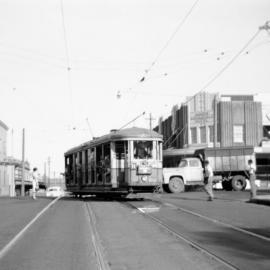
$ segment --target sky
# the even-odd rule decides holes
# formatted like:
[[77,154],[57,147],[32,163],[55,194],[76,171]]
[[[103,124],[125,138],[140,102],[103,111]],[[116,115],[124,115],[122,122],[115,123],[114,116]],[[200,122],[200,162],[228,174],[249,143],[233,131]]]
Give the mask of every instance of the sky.
[[195,95],[199,91],[218,92],[222,94],[253,94],[263,105],[263,116],[270,113],[270,33],[262,29],[256,37],[214,82],[204,88],[254,36],[260,27],[270,20],[270,0],[264,0],[141,0],[9,0],[0,0],[0,119],[9,127],[8,136],[8,154],[21,159],[22,151],[22,129],[25,128],[26,156],[32,167],[37,166],[42,174],[49,157],[51,161],[51,172],[58,174],[64,171],[64,152],[77,145],[108,132],[121,127],[144,112],[131,126],[149,127],[149,113],[154,117],[153,125],[157,125],[159,117],[169,115],[173,105],[183,103],[187,96]]

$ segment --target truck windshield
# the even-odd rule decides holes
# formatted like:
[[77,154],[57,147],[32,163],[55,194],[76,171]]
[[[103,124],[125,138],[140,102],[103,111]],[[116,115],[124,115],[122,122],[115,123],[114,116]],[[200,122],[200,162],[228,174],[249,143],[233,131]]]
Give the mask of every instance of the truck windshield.
[[152,158],[153,154],[153,142],[151,141],[134,141],[134,158],[137,159],[147,159]]
[[179,167],[187,167],[187,163],[188,164],[186,160],[182,160],[179,165]]

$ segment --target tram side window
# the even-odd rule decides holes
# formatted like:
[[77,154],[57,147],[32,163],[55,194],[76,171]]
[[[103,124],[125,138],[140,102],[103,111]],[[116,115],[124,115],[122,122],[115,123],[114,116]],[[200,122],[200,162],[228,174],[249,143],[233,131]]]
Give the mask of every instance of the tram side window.
[[91,176],[91,182],[93,185],[96,181],[96,161],[95,152],[95,148],[91,148],[90,153],[90,160]]
[[125,159],[127,152],[127,141],[116,141],[115,144],[115,148],[116,158],[117,160],[124,159]]
[[71,156],[67,156],[66,158],[65,171],[66,182],[68,185],[71,181],[73,173],[73,163],[72,154]]
[[137,159],[148,159],[153,157],[153,142],[151,141],[134,141],[134,158]]
[[88,150],[85,150],[84,153],[84,169],[85,179],[85,183],[88,184]]
[[102,168],[103,154],[103,145],[100,145],[96,147],[96,168],[97,178],[97,182],[101,182],[103,181],[102,178],[103,166]]

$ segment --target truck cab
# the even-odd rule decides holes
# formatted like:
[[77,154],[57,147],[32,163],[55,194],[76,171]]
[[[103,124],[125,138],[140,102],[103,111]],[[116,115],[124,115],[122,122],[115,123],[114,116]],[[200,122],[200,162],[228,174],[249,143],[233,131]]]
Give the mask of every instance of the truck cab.
[[163,189],[172,193],[179,193],[184,191],[185,190],[185,186],[192,185],[203,185],[203,169],[201,161],[199,158],[193,157],[195,158],[183,158],[180,162],[177,167],[169,168],[164,168],[163,171]]

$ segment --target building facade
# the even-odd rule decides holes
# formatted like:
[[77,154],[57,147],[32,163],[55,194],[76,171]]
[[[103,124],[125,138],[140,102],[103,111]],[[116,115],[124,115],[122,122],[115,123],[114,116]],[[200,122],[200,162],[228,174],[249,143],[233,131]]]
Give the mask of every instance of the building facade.
[[7,153],[7,133],[8,129],[7,125],[0,120],[0,161],[4,159],[6,157]]
[[172,115],[160,123],[154,130],[164,135],[164,148],[190,148],[213,147],[253,146],[259,146],[263,137],[262,112],[262,106],[260,102],[255,102],[252,95],[224,95],[220,96],[216,93],[210,93],[202,92],[193,97],[188,97],[186,102],[182,104],[180,108],[172,111]]

